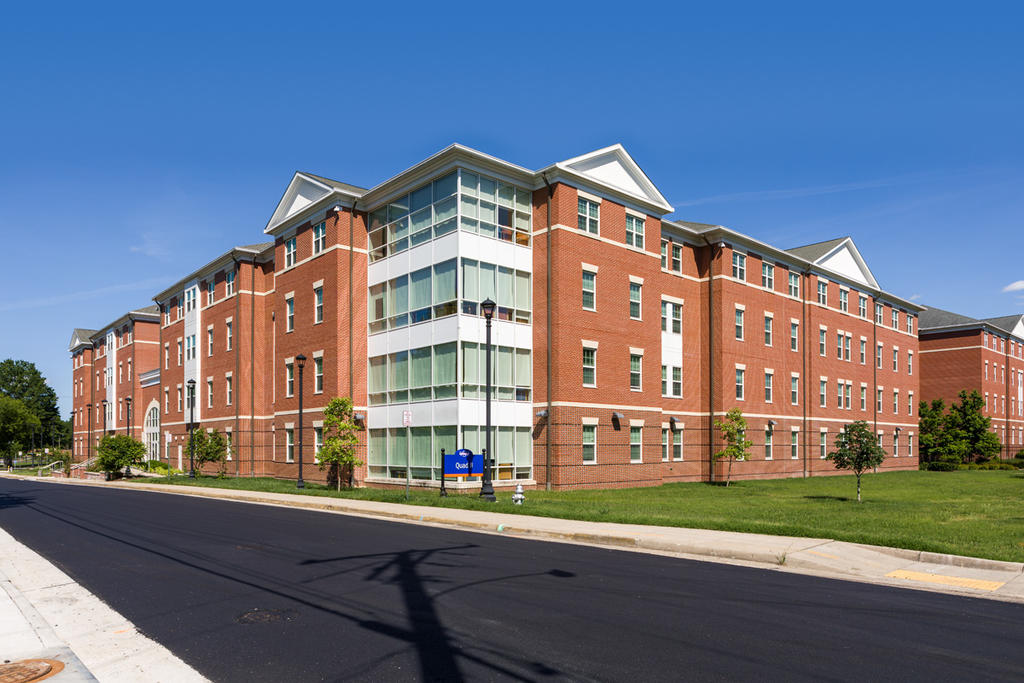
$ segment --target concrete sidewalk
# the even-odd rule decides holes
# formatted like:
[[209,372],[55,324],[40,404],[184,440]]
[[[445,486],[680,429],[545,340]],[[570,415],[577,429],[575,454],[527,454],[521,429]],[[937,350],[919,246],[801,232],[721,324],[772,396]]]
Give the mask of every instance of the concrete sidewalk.
[[465,529],[480,532],[666,554],[700,560],[732,563],[820,576],[1024,603],[1024,564],[850,543],[824,538],[792,537],[685,528],[591,522],[542,517],[313,496],[139,483],[103,482],[21,477],[41,482],[148,491],[301,508]]
[[[55,661],[53,681],[63,683],[161,681],[202,681],[206,680],[165,648],[137,631],[135,626],[42,557],[0,528],[0,664],[42,659]],[[0,674],[10,674],[11,679],[0,676],[0,680],[25,680],[1,669]]]

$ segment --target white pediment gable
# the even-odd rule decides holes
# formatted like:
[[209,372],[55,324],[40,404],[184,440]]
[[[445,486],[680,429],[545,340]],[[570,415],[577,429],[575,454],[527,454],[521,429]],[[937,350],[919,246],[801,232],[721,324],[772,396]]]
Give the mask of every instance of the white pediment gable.
[[660,207],[669,212],[673,210],[660,192],[621,145],[617,144],[575,158],[560,162],[556,166],[586,177],[602,185],[608,185],[624,193]]
[[1024,338],[1024,316],[1018,318],[1016,323],[1011,330],[1012,334],[1020,338]]
[[816,265],[840,275],[848,279],[878,289],[878,284],[851,239],[847,239],[815,261]]
[[296,173],[284,193],[266,227],[264,232],[269,232],[272,228],[277,226],[288,218],[298,213],[307,207],[331,193],[332,189],[323,183],[301,173]]

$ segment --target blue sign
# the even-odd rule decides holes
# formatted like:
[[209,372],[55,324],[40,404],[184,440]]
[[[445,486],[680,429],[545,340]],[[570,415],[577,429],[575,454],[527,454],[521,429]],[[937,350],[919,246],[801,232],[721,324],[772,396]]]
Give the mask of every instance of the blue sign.
[[463,448],[458,450],[453,454],[445,454],[444,459],[444,477],[449,478],[475,476],[481,476],[483,468],[481,454],[474,454],[468,449]]

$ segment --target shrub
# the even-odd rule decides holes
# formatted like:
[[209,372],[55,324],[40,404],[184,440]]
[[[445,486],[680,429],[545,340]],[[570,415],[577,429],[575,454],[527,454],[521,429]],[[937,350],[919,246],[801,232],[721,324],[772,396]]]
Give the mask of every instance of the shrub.
[[1008,464],[1018,469],[1024,469],[1024,458],[1021,458],[1018,453],[1018,457],[1005,461]]
[[955,462],[941,461],[932,461],[934,462],[921,463],[920,469],[930,471],[941,471],[945,472],[958,470],[959,466]]

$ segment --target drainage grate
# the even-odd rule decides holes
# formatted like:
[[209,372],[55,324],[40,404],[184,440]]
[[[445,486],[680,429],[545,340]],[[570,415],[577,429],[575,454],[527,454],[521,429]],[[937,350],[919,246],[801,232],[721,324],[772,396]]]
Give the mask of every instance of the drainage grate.
[[58,660],[38,659],[28,659],[14,662],[7,662],[0,664],[0,683],[27,683],[43,680],[55,675],[64,669],[64,664]]
[[[255,608],[240,615],[235,620],[241,624],[247,624],[268,623],[282,621],[289,621],[293,619],[297,616],[297,611],[290,609],[278,609],[274,610],[268,609]],[[0,681],[0,683],[7,683],[4,681]]]

